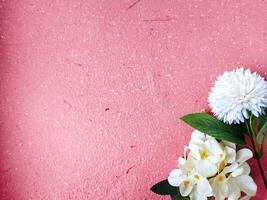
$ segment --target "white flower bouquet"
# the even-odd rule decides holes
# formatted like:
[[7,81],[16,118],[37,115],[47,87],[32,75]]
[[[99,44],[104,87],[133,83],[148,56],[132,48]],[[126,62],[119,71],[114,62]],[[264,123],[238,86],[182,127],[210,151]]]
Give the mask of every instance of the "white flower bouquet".
[[[267,128],[267,114],[265,114],[267,106],[267,82],[260,76],[256,73],[252,73],[249,69],[238,68],[230,72],[226,72],[217,79],[209,95],[209,104],[214,116],[204,112],[189,114],[180,119],[195,129],[192,134],[189,144],[185,146],[184,155],[178,159],[178,164],[177,168],[171,171],[168,178],[154,185],[151,189],[154,193],[161,195],[170,195],[173,200],[204,200],[211,199],[222,200],[226,199],[233,200],[243,199],[244,200],[256,195],[257,187],[251,176],[249,176],[251,170],[247,162],[251,158],[256,159],[262,177],[267,190],[267,184],[263,169],[260,160],[263,154],[263,144]],[[249,137],[251,145],[246,143],[245,137]]]

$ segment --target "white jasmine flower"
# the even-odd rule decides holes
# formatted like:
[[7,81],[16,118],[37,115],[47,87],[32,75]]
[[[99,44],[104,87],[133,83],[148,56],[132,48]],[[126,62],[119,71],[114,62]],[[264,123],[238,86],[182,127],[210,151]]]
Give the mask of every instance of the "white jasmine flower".
[[189,196],[191,200],[207,200],[207,196],[208,197],[212,196],[212,189],[210,184],[208,180],[204,177],[197,173],[191,175],[191,180],[193,180],[195,184]]
[[237,68],[236,70],[229,72],[225,72],[223,75],[219,76],[211,90],[208,100],[212,110],[215,115],[220,119],[229,124],[242,122],[249,117],[248,111],[252,112],[253,115],[258,116],[264,113],[264,110],[267,106],[267,83],[261,76],[256,73],[251,73],[250,69]]
[[208,136],[206,136],[202,133],[198,131],[194,131],[192,135],[191,140],[189,144],[189,149],[191,150],[188,156],[189,158],[194,157],[194,162],[193,160],[195,171],[206,177],[210,177],[213,176],[219,171],[223,168],[229,163],[233,163],[235,161],[236,157],[235,145],[232,143],[227,142],[228,146],[223,143],[224,142],[219,143],[215,138]]
[[[193,161],[192,158],[188,158],[186,154],[187,153],[185,153],[184,158],[180,157],[179,156],[178,163],[178,167],[180,168],[172,170],[169,175],[168,180],[169,184],[175,187],[178,187],[184,179],[194,171]],[[185,151],[186,151],[187,147],[185,147]]]
[[169,184],[175,187],[179,187],[183,179],[182,178],[183,174],[181,170],[179,169],[175,169],[171,171],[169,175],[168,180]]
[[192,140],[194,141],[190,141],[189,146],[190,150],[191,150],[188,156],[190,158],[192,157],[193,159],[195,171],[201,174],[206,177],[210,177],[216,174],[218,170],[217,167],[217,160],[213,153],[208,144],[200,140]]
[[236,158],[236,162],[232,163],[231,165],[226,167],[213,179],[212,184],[212,190],[216,200],[223,200],[226,198],[233,200],[236,200],[240,198],[242,192],[246,193],[248,198],[252,196],[255,196],[257,188],[256,184],[253,180],[249,175],[250,171],[250,166],[245,162],[252,157],[252,152],[248,149],[242,149],[237,152]]
[[229,190],[227,182],[227,173],[231,172],[232,171],[237,168],[238,164],[237,163],[233,163],[233,164],[229,166],[224,168],[222,172],[217,175],[214,179],[210,179],[212,180],[212,187],[213,195],[214,195],[216,200],[223,200],[228,196]]
[[197,173],[193,173],[189,175],[187,175],[183,174],[182,170],[178,169],[174,169],[176,170],[171,171],[169,176],[168,179],[169,184],[175,187],[179,187],[180,194],[185,197],[189,196],[191,200],[207,200],[207,197],[212,196],[212,189],[207,179],[199,174]]
[[[179,188],[180,194],[185,197],[189,197],[192,200],[207,200],[209,197],[214,196],[216,200],[223,200],[226,198],[230,200],[237,200],[241,198],[241,191],[247,195],[241,199],[247,200],[256,194],[257,187],[253,179],[249,176],[250,172],[250,168],[246,161],[254,156],[250,150],[245,148],[236,152],[236,145],[233,143],[225,141],[218,141],[214,138],[198,131],[193,131],[188,147],[185,147],[184,156],[178,159],[178,169],[175,169],[170,172],[168,179],[169,184],[175,187]],[[187,154],[187,149],[190,152]]]

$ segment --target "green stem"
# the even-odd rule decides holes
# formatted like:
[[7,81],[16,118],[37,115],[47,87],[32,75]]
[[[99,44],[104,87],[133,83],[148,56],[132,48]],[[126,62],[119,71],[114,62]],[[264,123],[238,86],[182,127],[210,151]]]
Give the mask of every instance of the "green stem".
[[[253,128],[252,121],[252,116],[253,116],[251,113],[249,120],[249,129],[251,132],[253,139],[254,140],[256,136],[255,132]],[[255,145],[255,144],[254,143],[254,145]]]
[[256,146],[254,139],[255,138],[255,134],[251,125],[252,125],[250,121],[250,125],[247,120],[246,122],[245,122],[248,133],[251,141],[255,157],[254,155],[254,157],[257,161],[258,166],[260,170],[261,175],[266,189],[267,189],[267,183],[262,166],[260,162],[259,154],[258,154]]

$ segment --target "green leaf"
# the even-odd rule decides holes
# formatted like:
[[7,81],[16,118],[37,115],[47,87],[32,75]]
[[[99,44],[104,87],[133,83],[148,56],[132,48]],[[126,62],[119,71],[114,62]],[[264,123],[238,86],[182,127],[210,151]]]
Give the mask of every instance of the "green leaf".
[[179,200],[181,199],[177,196],[179,195],[171,195],[171,199],[174,200]]
[[261,145],[263,144],[267,129],[267,122],[265,122],[264,125],[263,125],[258,133],[257,138],[257,143]]
[[193,113],[184,116],[180,119],[192,127],[208,135],[215,137],[216,139],[229,141],[237,144],[244,145],[246,144],[244,138],[244,134],[242,129],[235,125],[228,125],[206,113]]
[[168,182],[168,180],[164,180],[154,185],[151,189],[151,191],[157,194],[162,195],[170,195],[172,200],[190,200],[190,198],[189,197],[185,197],[181,196],[181,195],[178,188],[171,186]]
[[171,199],[174,200],[179,200],[177,195],[171,195]]
[[242,123],[238,124],[234,124],[230,126],[235,126],[239,129],[240,129],[241,132],[247,135],[249,135],[249,132],[248,134],[247,129],[245,123]]
[[253,115],[252,118],[252,123],[254,127],[252,127],[257,129],[257,132],[261,129],[267,120],[267,109],[265,109],[265,114],[263,115],[259,115],[261,116],[257,117]]
[[151,189],[151,191],[157,194],[162,195],[176,195],[177,193],[177,189],[169,184],[168,181],[169,180],[164,180],[154,185]]
[[259,145],[259,149],[258,156],[259,158],[262,157],[263,153],[263,145],[266,134],[267,128],[267,109],[265,109],[265,114],[258,117],[253,116],[252,121],[253,126],[254,126],[257,133],[257,137],[256,140]]

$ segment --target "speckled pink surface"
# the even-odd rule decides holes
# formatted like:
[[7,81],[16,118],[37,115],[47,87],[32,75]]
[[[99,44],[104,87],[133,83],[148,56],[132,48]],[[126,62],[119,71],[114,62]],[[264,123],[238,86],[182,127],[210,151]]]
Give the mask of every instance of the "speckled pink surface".
[[[224,71],[242,65],[255,70],[267,78],[267,1],[222,1],[132,0],[75,0],[1,0],[0,16],[1,27],[0,48],[0,138],[0,164],[0,200],[108,200],[146,200],[169,199],[152,194],[149,189],[155,183],[167,177],[170,170],[175,167],[178,156],[182,155],[184,145],[188,142],[192,129],[180,121],[179,117],[185,114],[207,108],[207,94],[216,77]],[[267,194],[263,188],[256,163],[252,160],[251,165],[255,170],[252,174],[259,187],[256,200],[267,199]],[[262,162],[267,175],[267,160],[265,155]]]

